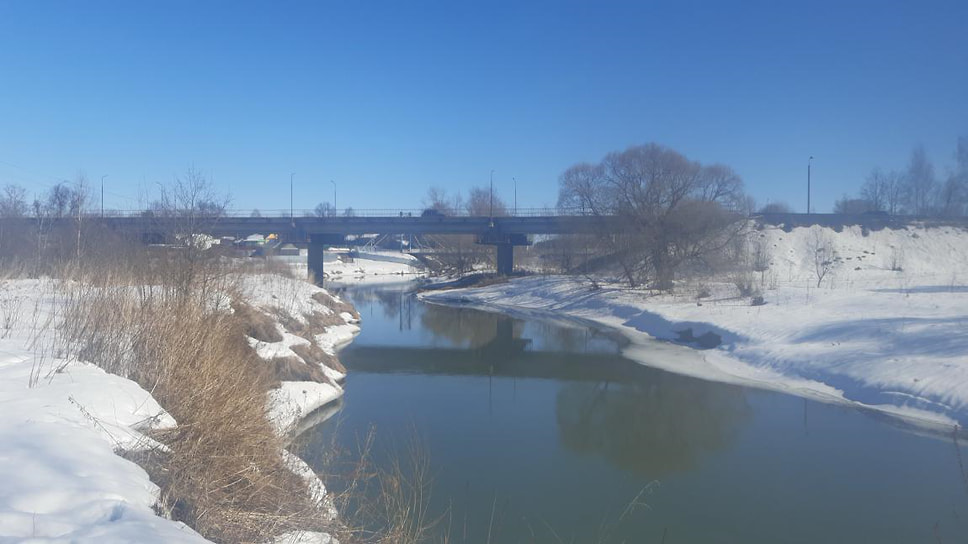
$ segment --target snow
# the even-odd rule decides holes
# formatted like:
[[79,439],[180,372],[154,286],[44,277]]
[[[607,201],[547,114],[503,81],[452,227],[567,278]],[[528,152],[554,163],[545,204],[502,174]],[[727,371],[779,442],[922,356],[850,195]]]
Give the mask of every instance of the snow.
[[281,434],[285,434],[295,427],[303,417],[324,406],[339,399],[344,393],[339,386],[317,382],[283,381],[279,388],[270,391],[270,419],[275,427]]
[[[371,260],[363,258],[356,258],[351,262],[337,261],[324,263],[324,272],[327,282],[331,282],[348,284],[363,283],[371,284],[376,283],[393,283],[412,280],[424,273],[416,266],[417,262],[413,257],[406,254],[393,252],[394,260]],[[401,258],[407,258],[407,262],[396,262]],[[376,256],[378,258],[391,258],[387,257]]]
[[61,360],[48,346],[45,335],[54,334],[52,328],[37,329],[55,315],[58,303],[50,280],[2,281],[0,305],[6,312],[0,337],[0,519],[0,541],[47,540],[78,542],[207,542],[183,524],[157,517],[152,509],[160,492],[141,467],[115,454],[116,450],[135,450],[153,445],[140,431],[175,424],[171,417],[136,383],[104,372],[90,364]]
[[[701,378],[748,385],[880,411],[910,422],[942,428],[968,421],[968,231],[952,227],[867,231],[851,226],[838,233],[821,227],[799,228],[789,232],[769,227],[751,234],[751,240],[769,251],[769,269],[753,274],[767,304],[751,307],[749,297],[738,297],[734,286],[723,283],[703,286],[712,296],[697,299],[698,287],[681,286],[674,295],[657,295],[607,282],[594,290],[586,280],[562,277],[529,277],[483,288],[424,293],[421,297],[428,302],[473,304],[478,307],[585,319],[620,330],[630,341],[625,354],[642,363]],[[673,343],[657,344],[654,339],[677,340],[677,332],[688,328],[697,336],[709,331],[722,337],[722,345],[712,350],[692,350]],[[818,289],[813,256],[817,237],[829,244],[839,258]]]
[[[152,507],[158,502],[159,490],[144,470],[116,453],[161,446],[143,434],[149,430],[174,426],[176,422],[137,383],[108,373],[88,363],[62,359],[62,345],[57,326],[62,305],[55,280],[0,280],[0,542],[27,541],[185,543],[208,542],[184,524],[157,516]],[[270,311],[284,311],[304,324],[313,312],[332,316],[333,311],[312,297],[326,291],[309,283],[276,275],[241,275],[238,282],[243,297],[251,305]],[[307,423],[300,419],[339,399],[343,391],[337,383],[346,377],[334,369],[322,368],[333,384],[310,382],[285,382],[270,394],[270,411],[279,430],[302,430]],[[332,354],[360,330],[350,312],[340,313],[342,325],[333,326],[314,337],[320,347]],[[262,357],[295,356],[290,346],[309,342],[277,325],[284,340],[271,344],[248,339]],[[326,500],[324,485],[300,459],[284,451],[293,470],[305,478],[320,500]],[[336,542],[323,533],[293,533],[279,537],[276,542]]]

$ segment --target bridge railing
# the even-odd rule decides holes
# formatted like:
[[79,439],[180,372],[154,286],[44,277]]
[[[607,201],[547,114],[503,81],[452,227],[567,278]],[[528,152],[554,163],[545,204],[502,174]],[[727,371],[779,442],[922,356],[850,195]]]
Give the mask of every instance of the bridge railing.
[[[313,209],[261,209],[256,212],[252,210],[230,209],[224,211],[220,216],[237,218],[250,217],[268,217],[278,218],[291,216],[295,218],[314,217],[413,217],[444,215],[454,217],[468,217],[473,216],[468,211],[462,210],[440,214],[421,208],[369,208],[363,209],[348,208],[344,209],[328,210],[322,215],[318,215]],[[501,216],[524,217],[536,217],[590,215],[579,209],[565,209],[541,207],[533,208],[523,208],[509,209]],[[151,217],[154,213],[150,210],[132,210],[104,209],[103,217]],[[89,217],[101,217],[103,212],[96,210],[85,215]]]

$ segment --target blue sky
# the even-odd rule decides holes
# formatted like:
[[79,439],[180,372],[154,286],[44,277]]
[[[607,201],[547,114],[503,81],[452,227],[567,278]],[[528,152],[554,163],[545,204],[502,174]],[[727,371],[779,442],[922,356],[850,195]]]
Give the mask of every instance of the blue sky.
[[519,207],[555,205],[559,174],[574,163],[600,160],[606,153],[654,140],[698,161],[728,163],[741,174],[757,202],[785,201],[800,210],[806,206],[806,159],[813,154],[813,205],[826,212],[841,194],[855,192],[873,166],[903,169],[914,145],[923,144],[940,175],[951,165],[958,135],[968,135],[968,2],[561,2],[161,2],[0,0],[0,185],[21,184],[31,196],[83,172],[96,187],[105,173],[105,207],[135,209],[157,195],[157,187],[195,165],[241,210],[289,209],[289,174],[294,172],[295,207],[305,209],[333,199],[333,179],[340,208],[418,208],[428,187],[435,185],[466,195],[470,187],[487,185],[493,169],[495,189],[511,202],[515,178]]

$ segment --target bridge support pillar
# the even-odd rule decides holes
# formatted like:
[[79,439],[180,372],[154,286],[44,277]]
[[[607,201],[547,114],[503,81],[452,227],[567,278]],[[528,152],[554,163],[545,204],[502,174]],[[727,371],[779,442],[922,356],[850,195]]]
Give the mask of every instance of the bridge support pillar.
[[510,243],[505,243],[501,244],[496,244],[497,258],[497,273],[501,275],[511,275],[513,271],[513,250],[514,246]]
[[309,279],[317,285],[322,286],[324,277],[324,255],[325,245],[324,243],[313,240],[311,236],[308,246],[307,257],[307,264]]

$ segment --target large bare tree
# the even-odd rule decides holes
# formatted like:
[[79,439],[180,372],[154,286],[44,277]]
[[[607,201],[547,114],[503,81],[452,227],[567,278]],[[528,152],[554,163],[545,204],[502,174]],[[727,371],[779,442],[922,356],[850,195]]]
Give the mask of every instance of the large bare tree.
[[608,154],[599,164],[582,163],[569,168],[560,176],[559,207],[570,211],[594,215],[616,217],[620,226],[599,233],[601,241],[631,287],[647,281],[660,288],[670,288],[678,270],[686,263],[702,263],[713,253],[724,249],[743,227],[742,215],[737,212],[747,204],[740,177],[728,167],[721,165],[704,166],[671,149],[652,143]]

